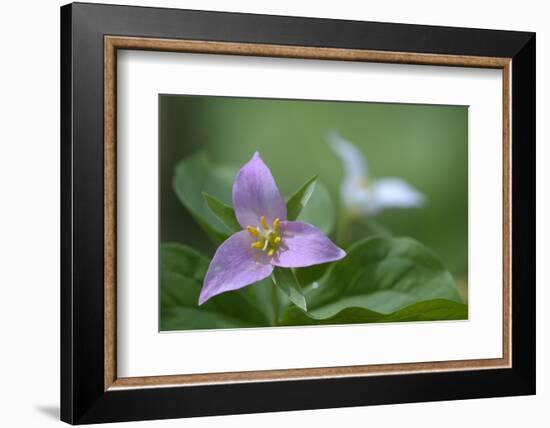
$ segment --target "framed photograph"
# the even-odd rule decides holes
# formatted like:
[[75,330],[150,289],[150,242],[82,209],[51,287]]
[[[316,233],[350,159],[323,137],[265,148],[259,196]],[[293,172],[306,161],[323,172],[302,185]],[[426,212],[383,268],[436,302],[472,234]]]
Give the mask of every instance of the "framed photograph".
[[535,394],[535,37],[533,33],[75,3],[61,7],[61,192],[62,196],[61,369],[61,419],[75,424]]

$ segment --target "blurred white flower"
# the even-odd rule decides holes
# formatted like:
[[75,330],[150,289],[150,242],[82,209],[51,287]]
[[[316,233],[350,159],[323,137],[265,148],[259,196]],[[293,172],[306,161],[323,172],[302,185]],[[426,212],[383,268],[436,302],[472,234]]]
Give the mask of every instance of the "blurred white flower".
[[341,195],[342,201],[351,216],[374,215],[386,208],[399,208],[420,207],[425,203],[425,196],[402,179],[393,177],[382,178],[369,181],[366,160],[356,146],[345,139],[335,131],[331,130],[327,134],[327,140],[330,146],[341,160],[344,168],[345,174],[341,187]]

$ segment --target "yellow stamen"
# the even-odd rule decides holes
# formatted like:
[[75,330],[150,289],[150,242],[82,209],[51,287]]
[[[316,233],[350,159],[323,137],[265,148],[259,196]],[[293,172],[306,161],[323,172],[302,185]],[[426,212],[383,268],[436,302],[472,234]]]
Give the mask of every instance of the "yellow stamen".
[[280,230],[280,219],[276,217],[273,221],[271,227],[267,222],[266,217],[262,215],[260,218],[260,226],[256,227],[246,226],[246,229],[255,240],[250,244],[251,248],[260,250],[270,257],[274,256],[275,252],[277,252],[282,241],[282,234]]
[[266,220],[265,216],[261,216],[260,220],[261,222],[261,224],[264,229],[268,229],[269,228],[267,223]]
[[249,233],[254,237],[258,237],[259,233],[257,229],[251,226],[247,226],[246,228]]

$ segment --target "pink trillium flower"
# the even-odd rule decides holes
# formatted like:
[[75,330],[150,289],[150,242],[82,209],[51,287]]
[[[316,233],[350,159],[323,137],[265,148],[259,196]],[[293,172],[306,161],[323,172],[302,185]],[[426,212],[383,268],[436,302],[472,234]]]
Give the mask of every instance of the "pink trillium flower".
[[212,297],[225,292],[239,289],[268,277],[276,266],[284,268],[293,268],[304,267],[339,260],[347,254],[338,247],[316,227],[303,222],[287,220],[286,204],[269,169],[262,160],[258,152],[237,173],[233,186],[232,194],[233,206],[237,220],[243,230],[235,233],[219,246],[209,266],[199,298],[199,306]]

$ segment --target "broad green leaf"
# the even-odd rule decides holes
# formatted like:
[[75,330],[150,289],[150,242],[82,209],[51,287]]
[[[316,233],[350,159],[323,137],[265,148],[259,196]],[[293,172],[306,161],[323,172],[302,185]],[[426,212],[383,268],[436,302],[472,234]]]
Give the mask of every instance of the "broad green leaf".
[[419,302],[405,307],[399,310],[389,314],[384,314],[366,309],[362,308],[348,308],[343,310],[331,317],[323,319],[316,319],[309,315],[297,310],[287,311],[281,324],[288,326],[309,325],[324,325],[347,324],[403,322],[449,320],[465,320],[468,316],[468,309],[467,305],[450,300],[440,299],[434,299]]
[[236,168],[215,165],[210,162],[205,152],[199,152],[184,159],[176,165],[173,184],[174,190],[181,203],[189,210],[193,217],[212,240],[218,244],[224,241],[229,235],[226,227],[210,210],[207,206],[202,193],[207,193],[225,203],[229,202],[234,177],[236,172]]
[[301,268],[295,268],[294,271],[296,278],[301,285],[306,286],[320,279],[324,275],[331,265],[330,263],[322,263],[324,264],[315,265],[307,267]]
[[317,180],[315,186],[315,190],[311,195],[307,204],[301,211],[297,218],[300,221],[314,225],[328,235],[333,230],[335,222],[335,210],[332,200],[328,191],[321,181]]
[[[322,320],[334,317],[344,310],[363,309],[384,315],[388,315],[421,301],[441,299],[457,302],[461,301],[451,275],[444,268],[440,261],[424,246],[410,238],[384,238],[378,237],[361,241],[350,247],[346,257],[334,264],[324,277],[317,282],[306,294],[308,310],[307,315],[314,319]],[[292,308],[287,310],[289,319],[293,319]],[[365,316],[370,319],[371,313]]]
[[457,302],[453,300],[436,299],[434,300],[422,301],[404,308],[392,314],[388,314],[381,320],[384,322],[424,321],[447,320],[464,320],[468,318],[468,307],[466,304]]
[[289,300],[301,309],[305,311],[307,310],[306,300],[299,284],[298,283],[292,270],[275,267],[272,275],[273,281],[278,288],[287,296]]
[[228,328],[263,327],[274,325],[275,322],[271,305],[271,281],[268,279],[240,290],[219,295],[212,298],[201,306],[198,305],[198,299],[202,284],[209,262],[205,257],[193,250],[183,245],[177,244],[162,244],[160,252],[160,330],[178,330]]
[[203,192],[204,199],[208,207],[217,218],[226,226],[228,230],[233,233],[243,229],[239,224],[236,218],[235,213],[232,207],[225,204],[212,196],[208,194]]
[[287,215],[287,219],[292,221],[296,220],[301,212],[307,204],[309,200],[315,189],[317,178],[317,174],[306,181],[293,195],[288,198],[286,203]]

